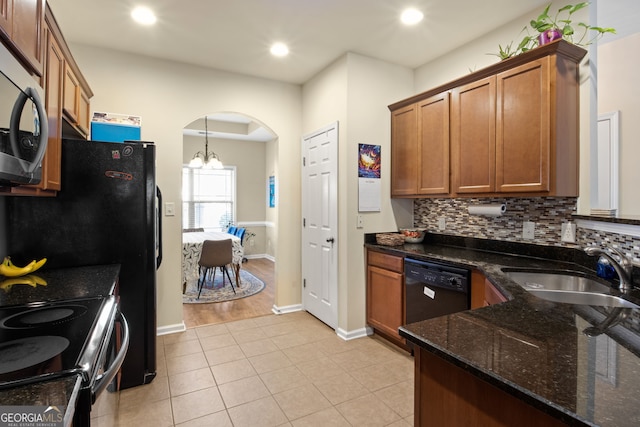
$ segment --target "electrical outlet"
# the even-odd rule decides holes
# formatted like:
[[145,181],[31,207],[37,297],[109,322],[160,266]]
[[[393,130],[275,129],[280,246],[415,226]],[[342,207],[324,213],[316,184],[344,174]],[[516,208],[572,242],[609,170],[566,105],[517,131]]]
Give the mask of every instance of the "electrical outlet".
[[530,221],[524,221],[523,224],[523,236],[522,234],[523,239],[529,240],[533,240],[535,237],[535,223]]
[[564,242],[571,243],[575,243],[576,241],[576,224],[569,222],[567,223],[563,223],[561,227],[561,241]]
[[364,225],[363,224],[363,217],[362,215],[358,215],[357,218],[357,227],[358,229],[362,229]]
[[445,217],[439,217],[438,220],[438,227],[439,231],[444,231],[446,228],[446,222]]

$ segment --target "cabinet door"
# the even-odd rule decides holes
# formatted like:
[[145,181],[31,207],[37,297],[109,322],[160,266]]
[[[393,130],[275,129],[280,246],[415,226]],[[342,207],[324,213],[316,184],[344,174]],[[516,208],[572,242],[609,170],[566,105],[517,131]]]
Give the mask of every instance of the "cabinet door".
[[46,78],[46,94],[45,107],[47,112],[49,132],[47,151],[43,163],[43,179],[41,183],[43,189],[60,190],[61,186],[61,146],[62,124],[62,98],[63,80],[65,63],[62,51],[51,32],[47,32]]
[[417,169],[418,165],[417,150],[417,104],[411,105],[392,112],[391,119],[391,192],[391,196],[410,196],[417,194]]
[[445,92],[418,103],[418,141],[417,145],[418,171],[418,181],[417,192],[422,195],[433,194],[449,194],[450,153],[449,130],[449,93]]
[[78,121],[78,113],[79,107],[78,103],[80,88],[78,80],[70,66],[65,64],[63,94],[63,114],[75,125]]
[[486,306],[485,301],[485,284],[486,278],[483,273],[478,270],[472,270],[471,277],[471,309],[474,309]]
[[11,37],[12,29],[12,12],[13,0],[0,0],[0,30],[9,38]]
[[497,190],[501,192],[547,192],[550,188],[550,93],[549,58],[545,57],[501,73],[497,75],[496,170]]
[[80,90],[80,94],[78,102],[78,121],[77,126],[80,131],[87,137],[89,133],[90,119],[90,99],[86,94],[84,90]]
[[399,336],[398,329],[404,322],[403,276],[403,274],[373,266],[368,266],[367,271],[367,323],[374,328],[394,339],[403,342],[404,340]]
[[452,91],[451,133],[453,193],[486,193],[495,191],[495,75],[457,88]]
[[43,69],[44,12],[45,0],[13,0],[11,40],[20,54],[27,62],[36,75],[41,76]]

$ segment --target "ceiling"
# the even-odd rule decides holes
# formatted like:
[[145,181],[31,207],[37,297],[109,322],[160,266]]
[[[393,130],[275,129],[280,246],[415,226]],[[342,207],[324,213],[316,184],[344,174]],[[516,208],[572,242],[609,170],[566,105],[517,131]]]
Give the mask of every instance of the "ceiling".
[[[48,0],[53,12],[68,42],[97,46],[297,84],[304,83],[329,64],[347,52],[353,52],[412,68],[417,67],[511,20],[545,4],[548,0],[413,0],[201,0],[155,0],[146,2],[156,13],[159,22],[148,28],[135,24],[129,16],[132,7],[141,3],[136,0]],[[405,27],[399,23],[400,12],[409,5],[424,11],[425,19],[415,27]],[[269,48],[276,40],[290,45],[289,57],[277,58],[270,55]]]
[[[412,68],[416,68],[518,17],[547,4],[549,0],[394,0],[191,0],[186,1],[164,0],[147,1],[159,18],[154,26],[146,27],[135,24],[129,16],[131,9],[140,4],[135,0],[47,0],[68,42],[100,47],[238,73],[295,84],[302,84],[348,51]],[[600,0],[598,14],[604,4],[610,13],[626,19],[626,23],[612,22],[610,16],[606,18],[607,26],[630,26],[635,30],[640,15],[636,0]],[[399,14],[408,5],[424,11],[425,19],[416,26],[408,27],[399,24]],[[277,40],[289,45],[290,53],[287,57],[277,58],[270,55],[268,47]],[[193,123],[200,130],[204,130],[203,119]],[[231,133],[230,138],[252,138]],[[231,117],[224,115],[215,119],[221,122]],[[264,129],[255,135],[266,138]],[[233,116],[231,123],[240,119]]]
[[242,141],[249,141],[266,142],[274,139],[275,135],[261,124],[244,115],[235,113],[219,113],[200,118],[189,124],[183,130],[183,135],[191,136],[204,137],[207,133],[209,138],[228,139]]

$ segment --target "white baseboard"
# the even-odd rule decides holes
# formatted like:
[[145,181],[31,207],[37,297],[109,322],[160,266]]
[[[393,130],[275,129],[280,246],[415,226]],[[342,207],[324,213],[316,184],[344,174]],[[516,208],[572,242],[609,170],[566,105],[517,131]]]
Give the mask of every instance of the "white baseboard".
[[170,325],[159,327],[157,329],[157,335],[160,336],[165,335],[182,332],[186,331],[186,326],[184,322],[184,321],[179,324]]
[[249,254],[251,255],[245,254],[245,256],[244,257],[248,259],[265,259],[275,262],[275,258],[273,256],[266,254]]
[[280,307],[273,305],[272,310],[273,313],[277,315],[284,314],[301,311],[303,310],[302,304],[297,304],[293,305]]
[[371,328],[366,327],[351,331],[347,331],[341,328],[336,329],[336,334],[341,338],[346,341],[360,338],[365,337],[372,334],[373,332]]

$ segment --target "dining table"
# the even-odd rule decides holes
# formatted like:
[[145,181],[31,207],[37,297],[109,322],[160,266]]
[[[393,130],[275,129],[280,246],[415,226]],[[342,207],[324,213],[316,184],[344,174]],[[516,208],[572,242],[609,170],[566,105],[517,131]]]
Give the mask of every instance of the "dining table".
[[185,292],[188,283],[192,281],[195,282],[199,279],[199,261],[203,244],[205,240],[221,240],[232,239],[232,266],[235,276],[236,287],[239,287],[240,283],[239,275],[244,255],[244,251],[240,237],[224,232],[204,231],[206,232],[183,232],[182,237],[182,271],[183,293]]

